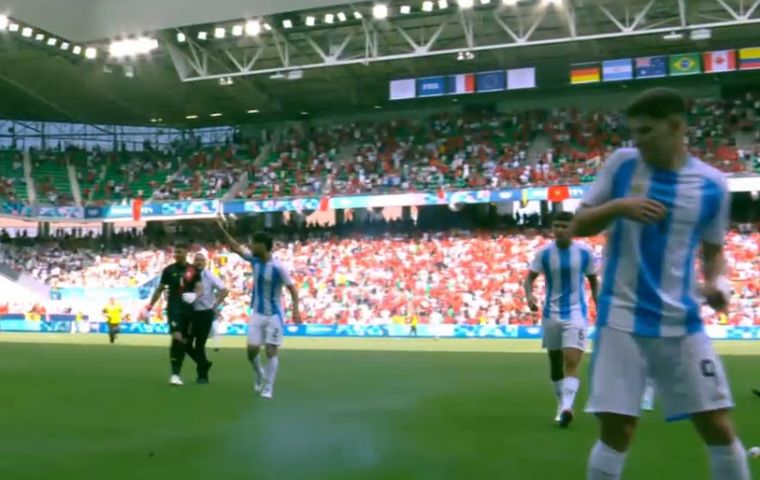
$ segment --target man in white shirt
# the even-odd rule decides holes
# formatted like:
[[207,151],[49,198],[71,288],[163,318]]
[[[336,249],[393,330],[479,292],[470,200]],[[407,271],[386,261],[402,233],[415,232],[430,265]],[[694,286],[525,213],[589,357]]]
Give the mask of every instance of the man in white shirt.
[[208,262],[203,254],[197,254],[194,259],[194,266],[200,276],[200,280],[197,297],[193,303],[193,312],[186,347],[194,353],[197,363],[198,384],[208,384],[208,373],[213,363],[206,358],[205,347],[217,309],[225,299],[229,292],[222,281],[206,268]]

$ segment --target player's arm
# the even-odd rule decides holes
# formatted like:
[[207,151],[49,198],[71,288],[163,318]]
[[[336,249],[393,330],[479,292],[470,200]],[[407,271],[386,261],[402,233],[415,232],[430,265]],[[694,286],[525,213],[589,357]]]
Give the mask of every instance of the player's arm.
[[165,278],[167,274],[165,269],[162,273],[161,279],[159,284],[155,290],[152,296],[148,306],[148,310],[152,310],[155,304],[157,303],[167,286],[166,278]]
[[717,311],[725,311],[728,306],[730,292],[722,291],[719,285],[719,279],[723,276],[725,268],[725,260],[723,252],[723,244],[729,225],[730,203],[730,195],[725,177],[716,179],[721,195],[715,199],[717,203],[714,215],[704,227],[702,231],[702,242],[701,247],[704,282],[702,293],[708,304]]
[[283,284],[289,292],[291,297],[291,303],[293,312],[293,322],[297,324],[301,323],[299,303],[299,296],[297,287],[288,270],[281,266],[280,269],[280,274],[283,280]]
[[586,276],[588,282],[591,289],[592,298],[594,302],[594,304],[598,306],[597,300],[598,296],[598,288],[599,284],[598,282],[598,278],[596,274],[590,274]]
[[541,261],[541,251],[533,259],[529,267],[528,273],[523,283],[523,287],[525,292],[527,302],[530,309],[534,312],[538,310],[538,305],[533,292],[533,286],[535,281],[543,270],[543,265]]
[[226,228],[222,220],[217,220],[217,224],[223,235],[227,244],[233,252],[244,258],[248,257],[247,253],[244,247],[239,243],[233,237]]
[[620,218],[626,218],[643,223],[652,223],[662,220],[666,213],[664,206],[659,202],[643,197],[633,197],[613,198],[613,187],[614,179],[622,163],[631,154],[618,150],[612,154],[585,196],[575,216],[571,226],[571,231],[574,236],[584,237],[597,235],[607,229],[611,223]]

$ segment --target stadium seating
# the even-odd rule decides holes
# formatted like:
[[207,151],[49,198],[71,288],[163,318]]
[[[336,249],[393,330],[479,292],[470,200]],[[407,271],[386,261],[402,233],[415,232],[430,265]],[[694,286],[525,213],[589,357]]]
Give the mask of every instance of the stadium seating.
[[[425,323],[433,310],[442,313],[446,323],[473,324],[486,323],[534,324],[538,317],[529,312],[522,293],[522,282],[531,256],[547,240],[540,232],[532,230],[514,230],[506,232],[444,232],[415,235],[391,235],[344,237],[316,235],[303,242],[289,243],[274,254],[290,268],[301,292],[302,310],[306,322],[331,324],[393,322],[405,322],[409,314],[417,313]],[[97,254],[90,250],[61,246],[55,243],[14,246],[3,250],[0,259],[56,287],[136,287],[155,277],[171,260],[171,251],[129,247],[116,254]],[[726,248],[728,266],[735,292],[731,317],[722,319],[706,308],[703,313],[710,323],[727,322],[737,325],[760,325],[760,281],[756,274],[760,267],[760,234],[730,232]],[[223,317],[230,322],[246,322],[251,283],[248,264],[216,244],[195,245],[206,253],[214,269],[232,290]],[[602,237],[589,240],[597,256],[601,255]],[[144,302],[129,306],[133,319]],[[74,308],[78,305],[62,302],[57,309]]]
[[21,154],[15,150],[0,150],[0,199],[7,199],[13,201],[25,202],[28,198],[28,192],[23,168],[23,164]]

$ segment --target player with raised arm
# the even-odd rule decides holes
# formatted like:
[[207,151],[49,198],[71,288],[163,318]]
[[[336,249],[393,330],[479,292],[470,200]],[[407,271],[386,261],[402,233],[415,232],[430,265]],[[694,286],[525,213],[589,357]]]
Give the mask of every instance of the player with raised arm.
[[[730,413],[733,403],[725,371],[702,325],[699,290],[713,309],[725,310],[728,299],[717,283],[721,273],[723,243],[729,221],[730,199],[724,174],[689,154],[684,143],[686,131],[686,101],[672,89],[657,88],[644,92],[626,110],[635,147],[614,151],[585,197],[572,225],[574,234],[587,237],[608,230],[597,322],[599,328],[591,364],[591,391],[587,411],[597,414],[601,425],[600,439],[592,449],[587,470],[588,480],[613,480],[621,478],[626,455],[636,430],[647,375],[653,379],[667,419],[673,420],[690,418],[708,448],[712,478],[722,480],[750,480],[746,452],[736,434]],[[698,289],[695,267],[700,248],[705,285]]]
[[[251,299],[251,308],[252,312],[248,327],[248,337],[247,354],[256,374],[255,390],[263,398],[271,399],[279,362],[278,349],[282,344],[284,332],[284,314],[281,301],[281,292],[283,285],[290,292],[292,304],[294,324],[300,323],[298,291],[287,269],[277,260],[272,258],[273,239],[268,233],[260,232],[254,235],[250,252],[237,242],[227,230],[223,222],[219,219],[218,224],[231,250],[250,263],[252,268],[253,284]],[[268,363],[263,369],[260,361],[259,352],[264,345]]]
[[538,311],[538,304],[533,293],[533,284],[540,274],[544,275],[546,286],[546,296],[542,315],[543,337],[543,347],[548,350],[551,377],[558,403],[556,422],[564,429],[573,421],[573,405],[580,383],[577,371],[586,347],[586,331],[588,319],[588,310],[584,285],[587,278],[595,303],[597,295],[597,280],[592,253],[589,247],[572,239],[569,229],[573,217],[573,213],[563,212],[556,216],[552,224],[554,241],[540,249],[531,263],[529,272],[524,282],[526,297],[531,310]]

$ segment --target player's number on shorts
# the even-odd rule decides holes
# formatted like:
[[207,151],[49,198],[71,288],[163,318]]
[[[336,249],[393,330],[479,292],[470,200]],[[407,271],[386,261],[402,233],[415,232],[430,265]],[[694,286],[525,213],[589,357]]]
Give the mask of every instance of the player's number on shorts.
[[580,330],[579,331],[579,335],[578,333],[579,339],[582,343],[583,342],[585,338],[585,333],[582,329]]
[[278,339],[279,333],[279,329],[274,329],[273,332],[272,336],[274,341],[276,341]]
[[702,374],[705,377],[711,378],[716,376],[715,363],[709,359],[705,359],[700,362],[700,366]]

